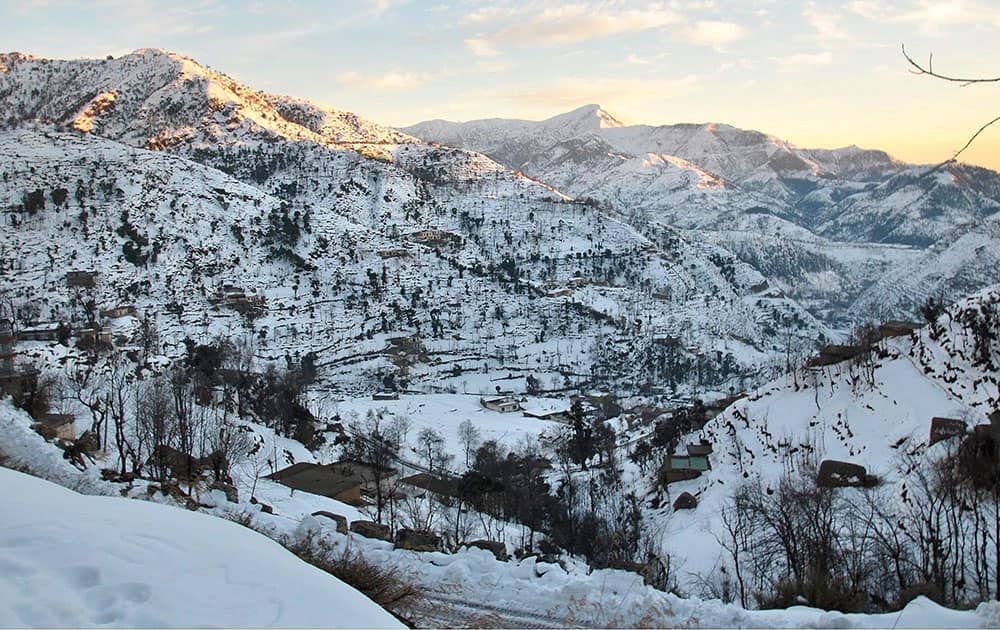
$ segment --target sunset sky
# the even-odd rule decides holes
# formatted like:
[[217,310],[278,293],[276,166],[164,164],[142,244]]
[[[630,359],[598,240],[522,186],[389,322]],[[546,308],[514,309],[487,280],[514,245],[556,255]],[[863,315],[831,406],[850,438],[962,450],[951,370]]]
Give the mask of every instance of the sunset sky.
[[[1000,77],[1000,0],[934,2],[919,0],[887,1],[809,2],[697,0],[689,2],[532,2],[384,0],[362,2],[163,2],[120,0],[73,2],[17,0],[0,3],[4,50],[61,58],[115,56],[145,46],[178,51],[259,89],[303,97],[391,125],[406,125],[430,118],[461,120],[491,117],[543,118],[595,102],[627,123],[723,122],[767,132],[804,147],[833,147],[851,144],[884,149],[906,161],[934,162],[949,158],[981,125],[1000,114],[1000,82],[964,87],[909,73],[899,48],[902,43],[921,61],[933,52],[936,71],[964,76]],[[995,124],[963,157],[965,161],[1000,170],[1000,126]]]

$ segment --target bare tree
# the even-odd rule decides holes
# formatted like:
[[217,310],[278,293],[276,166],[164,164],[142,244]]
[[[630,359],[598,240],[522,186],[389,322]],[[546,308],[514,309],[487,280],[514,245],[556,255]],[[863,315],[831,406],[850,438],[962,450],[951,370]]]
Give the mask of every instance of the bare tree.
[[67,367],[67,377],[69,385],[76,398],[91,414],[91,425],[89,430],[93,435],[99,449],[105,447],[107,443],[106,421],[108,414],[108,410],[105,398],[105,389],[107,382],[107,376],[90,363],[76,363],[71,367]]
[[478,428],[468,418],[459,424],[458,429],[459,440],[463,447],[465,455],[465,464],[467,468],[471,465],[472,456],[479,445],[481,438],[481,434]]
[[162,481],[167,477],[168,469],[163,458],[163,447],[172,446],[176,439],[176,425],[174,421],[173,406],[168,384],[165,377],[154,377],[141,385],[136,391],[137,396],[136,407],[136,433],[139,440],[149,446],[150,454],[150,471],[153,477]]
[[[991,78],[977,77],[971,78],[937,73],[933,68],[933,53],[929,54],[927,63],[924,65],[914,60],[907,52],[903,44],[902,54],[911,67],[911,72],[918,75],[924,75],[945,81],[959,83],[963,87],[975,84],[990,83],[1000,83],[1000,76]],[[925,174],[931,173],[950,163],[955,162],[959,156],[972,145],[975,140],[988,128],[1000,120],[1000,115],[980,127],[960,149],[953,154],[951,158],[937,165]]]
[[396,447],[398,440],[392,427],[388,425],[382,413],[370,409],[363,423],[355,419],[349,422],[347,430],[350,438],[343,451],[345,457],[366,465],[371,472],[364,475],[371,476],[362,480],[371,482],[375,492],[375,521],[382,522],[386,508],[393,509],[392,502],[396,494],[395,488],[388,487],[387,481],[392,477],[392,470],[396,463],[397,456]]

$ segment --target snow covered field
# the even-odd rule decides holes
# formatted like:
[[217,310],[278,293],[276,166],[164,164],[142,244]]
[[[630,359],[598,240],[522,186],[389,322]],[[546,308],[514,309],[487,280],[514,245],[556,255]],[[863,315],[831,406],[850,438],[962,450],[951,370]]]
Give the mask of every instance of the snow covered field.
[[164,627],[168,626],[291,627],[403,627],[398,621],[354,589],[302,561],[276,543],[235,523],[175,508],[120,498],[84,496],[28,475],[0,467],[0,501],[4,506],[4,520],[0,532],[0,627]]

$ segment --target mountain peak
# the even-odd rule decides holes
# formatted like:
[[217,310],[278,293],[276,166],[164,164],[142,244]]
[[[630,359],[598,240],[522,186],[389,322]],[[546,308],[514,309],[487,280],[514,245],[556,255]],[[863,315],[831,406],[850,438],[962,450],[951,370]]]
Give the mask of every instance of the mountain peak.
[[562,125],[572,125],[576,127],[594,131],[604,128],[618,128],[626,125],[604,109],[598,104],[588,104],[568,112],[549,118],[545,122],[549,124]]

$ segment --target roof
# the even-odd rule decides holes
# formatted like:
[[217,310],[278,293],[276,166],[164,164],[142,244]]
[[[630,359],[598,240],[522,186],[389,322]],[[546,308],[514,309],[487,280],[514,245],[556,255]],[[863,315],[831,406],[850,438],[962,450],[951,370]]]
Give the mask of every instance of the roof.
[[671,470],[686,470],[707,471],[709,467],[707,458],[700,456],[671,456],[669,462]]
[[317,465],[312,463],[304,462],[299,462],[266,476],[266,478],[278,481],[300,473],[301,472]]
[[305,463],[298,463],[269,476],[269,477],[288,487],[310,493],[334,498],[344,492],[361,485],[361,480],[353,475],[348,475],[337,469],[317,464]]
[[419,473],[399,480],[401,483],[427,490],[440,495],[449,496],[458,496],[458,484],[453,480],[443,479],[427,473]]
[[47,426],[55,428],[74,423],[76,417],[71,414],[46,414],[41,417],[41,422]]
[[379,466],[369,463],[348,459],[329,464],[327,466],[335,470],[341,471],[345,469],[356,469],[373,470],[377,469],[384,473],[389,474],[396,473],[398,469],[386,466]]

